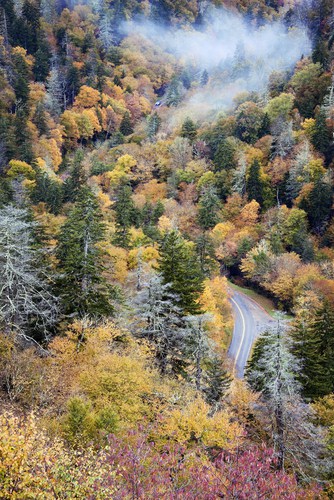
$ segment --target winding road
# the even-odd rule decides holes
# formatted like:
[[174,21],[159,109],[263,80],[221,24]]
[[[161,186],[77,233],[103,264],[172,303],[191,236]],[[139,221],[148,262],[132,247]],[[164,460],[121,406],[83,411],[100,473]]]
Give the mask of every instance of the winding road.
[[238,378],[243,378],[246,365],[251,352],[252,346],[258,335],[268,327],[274,325],[275,321],[261,306],[244,294],[235,290],[231,290],[231,295],[230,300],[233,308],[234,316],[234,328],[232,340],[228,352],[228,356],[233,360],[235,375]]

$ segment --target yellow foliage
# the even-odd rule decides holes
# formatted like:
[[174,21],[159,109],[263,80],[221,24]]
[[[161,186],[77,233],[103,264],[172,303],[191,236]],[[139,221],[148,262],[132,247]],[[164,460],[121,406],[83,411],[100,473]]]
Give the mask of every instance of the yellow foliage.
[[98,90],[94,89],[93,88],[86,85],[83,85],[80,89],[79,94],[76,96],[74,104],[75,107],[84,108],[92,108],[98,105],[98,104],[100,100],[100,94]]
[[159,258],[159,254],[158,249],[152,246],[145,247],[135,248],[129,251],[128,257],[129,267],[131,269],[135,269],[139,263],[139,258],[143,262],[150,265],[152,267],[157,264],[157,259]]
[[13,159],[9,163],[9,168],[7,171],[7,175],[10,179],[14,179],[22,177],[29,180],[34,180],[36,176],[36,174],[32,167],[27,163],[23,161]]
[[112,203],[109,196],[101,191],[99,191],[97,195],[97,198],[101,208],[103,209],[101,210],[105,210],[111,207],[112,205]]
[[212,315],[212,319],[207,322],[207,326],[210,332],[210,336],[223,350],[227,349],[229,341],[229,331],[232,327],[232,322],[231,307],[227,297],[229,296],[228,289],[227,279],[221,276],[217,276],[210,280],[208,278],[204,283],[204,290],[200,298],[200,302],[203,307],[203,309]]
[[238,223],[242,226],[246,226],[248,229],[250,225],[251,226],[255,225],[258,221],[259,216],[260,206],[258,202],[254,200],[252,200],[252,201],[245,205],[241,211],[241,212],[238,218]]
[[137,162],[131,155],[127,154],[126,154],[122,156],[117,160],[116,167],[125,172],[129,172],[132,168],[136,166]]
[[315,119],[311,118],[308,118],[302,123],[302,127],[305,132],[305,134],[308,138],[310,140],[312,139],[315,133],[316,129],[316,123]]
[[36,155],[44,159],[47,164],[51,164],[55,172],[57,172],[60,165],[62,161],[62,155],[57,143],[57,141],[53,138],[47,138],[43,136],[38,142],[35,148]]
[[229,402],[233,412],[236,416],[239,422],[246,424],[253,412],[253,405],[257,402],[259,398],[259,394],[254,393],[251,391],[243,380],[234,379],[231,385],[229,395]]
[[236,422],[231,420],[231,415],[225,411],[216,412],[213,416],[209,416],[210,408],[201,398],[196,398],[185,407],[171,410],[162,424],[161,429],[161,434],[166,436],[167,440],[171,438],[179,443],[183,443],[200,442],[209,447],[219,447],[233,449],[239,445],[243,435],[243,428]]
[[103,460],[97,463],[98,459],[91,448],[85,449],[85,467],[79,466],[82,453],[68,450],[62,441],[56,438],[51,442],[32,413],[25,419],[14,416],[9,413],[4,413],[0,417],[0,498],[15,500],[51,500],[57,498],[74,498],[82,500],[93,496],[97,499],[110,498],[111,491],[100,490],[97,496],[94,487],[94,483],[97,478],[96,466],[101,471],[112,474],[111,467]]
[[104,173],[104,177],[108,180],[107,181],[111,188],[114,188],[120,184],[123,180],[127,179],[130,172],[132,168],[136,166],[137,162],[131,155],[125,154],[118,159],[115,167],[112,171]]
[[159,218],[158,225],[158,229],[163,233],[165,233],[173,229],[174,227],[173,221],[171,219],[164,215],[163,215]]
[[214,241],[216,245],[218,245],[224,242],[229,234],[236,228],[232,222],[222,222],[224,223],[219,223],[212,229],[212,233],[211,234]]
[[145,394],[152,392],[154,376],[144,366],[143,360],[136,359],[132,356],[121,356],[118,354],[108,354],[98,358],[94,364],[83,367],[79,382],[79,387],[97,406],[102,408],[106,404],[111,405],[122,423],[137,422],[141,420],[148,411],[148,407],[144,400]]
[[155,179],[153,179],[148,182],[139,186],[137,190],[136,189],[136,194],[144,196],[146,201],[154,202],[165,199],[167,195],[167,184],[163,182],[159,182]]
[[128,274],[127,255],[127,251],[120,247],[114,246],[110,244],[103,243],[102,246],[108,257],[108,268],[110,269],[111,277],[115,280],[121,283],[124,283],[126,279]]
[[314,182],[316,181],[323,176],[326,172],[326,170],[323,165],[323,160],[321,159],[312,159],[309,163],[304,169],[309,175],[311,181]]

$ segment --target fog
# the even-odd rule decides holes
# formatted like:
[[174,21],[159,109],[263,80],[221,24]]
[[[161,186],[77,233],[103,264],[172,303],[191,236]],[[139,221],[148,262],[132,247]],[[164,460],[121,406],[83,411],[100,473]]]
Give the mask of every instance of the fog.
[[234,97],[241,92],[252,91],[265,92],[270,74],[274,71],[282,71],[291,70],[300,58],[309,54],[310,50],[310,42],[303,28],[295,28],[289,31],[279,22],[266,23],[258,29],[249,24],[240,16],[224,10],[213,9],[206,17],[204,24],[199,31],[191,28],[183,29],[168,29],[159,25],[147,22],[141,23],[127,23],[124,27],[125,34],[139,34],[173,55],[185,66],[197,67],[198,72],[206,68],[210,77],[209,84],[204,88],[192,89],[186,96],[179,111],[175,115],[176,121],[178,113],[183,116],[185,112],[197,119],[204,119],[208,114],[214,111],[222,111],[231,105]]

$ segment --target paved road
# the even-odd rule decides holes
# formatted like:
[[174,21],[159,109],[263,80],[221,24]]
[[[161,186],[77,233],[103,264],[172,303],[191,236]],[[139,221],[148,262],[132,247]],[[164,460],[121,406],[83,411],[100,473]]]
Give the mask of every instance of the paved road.
[[234,363],[235,375],[239,378],[243,377],[246,364],[250,354],[253,343],[257,337],[266,327],[275,325],[275,321],[264,309],[251,299],[242,293],[231,289],[232,294],[230,299],[233,309],[235,322],[234,325],[233,337],[229,349],[228,354]]

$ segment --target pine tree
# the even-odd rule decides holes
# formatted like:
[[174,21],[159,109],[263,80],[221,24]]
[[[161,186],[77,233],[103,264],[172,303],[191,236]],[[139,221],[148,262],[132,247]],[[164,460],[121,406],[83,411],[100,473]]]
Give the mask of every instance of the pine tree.
[[186,118],[186,119],[183,123],[181,130],[181,137],[188,138],[191,143],[193,143],[196,138],[197,134],[197,128],[195,124],[191,118]]
[[219,221],[220,202],[215,189],[212,187],[207,187],[201,197],[199,202],[198,215],[198,222],[201,227],[205,230],[213,228]]
[[28,128],[27,121],[27,117],[26,113],[22,110],[18,110],[15,116],[14,121],[14,130],[16,143],[15,158],[26,162],[30,164],[33,160],[32,144],[31,139],[31,134]]
[[66,180],[64,184],[64,202],[75,202],[77,198],[79,192],[86,182],[87,178],[84,168],[82,164],[84,157],[84,151],[81,149],[77,149],[74,155],[70,171],[70,176]]
[[116,223],[116,230],[113,242],[120,247],[128,248],[129,244],[129,237],[130,239],[129,231],[130,227],[136,224],[138,215],[132,198],[132,191],[131,187],[127,184],[121,184],[118,190],[116,202],[114,206]]
[[207,70],[203,70],[202,75],[201,73],[200,84],[202,87],[206,86],[209,80],[209,76]]
[[160,244],[159,249],[160,258],[158,262],[159,270],[162,275],[165,284],[170,284],[171,292],[179,296],[179,306],[182,310],[184,314],[199,314],[201,310],[198,300],[203,290],[203,278],[197,256],[192,246],[184,240],[176,230],[170,230],[164,237]]
[[29,96],[29,70],[27,62],[21,54],[16,54],[13,58],[14,69],[13,80],[13,86],[15,93],[17,101],[23,104],[27,103]]
[[311,190],[299,204],[299,208],[303,209],[307,213],[310,224],[313,230],[318,234],[322,234],[330,217],[332,211],[333,195],[332,186],[320,178],[315,182],[314,186]]
[[[183,372],[185,366],[184,345],[184,324],[182,318],[182,312],[178,304],[180,299],[171,290],[171,285],[163,283],[163,278],[159,275],[154,275],[147,284],[137,296],[137,314],[140,319],[140,323],[138,331],[139,336],[146,338],[153,344],[155,352],[155,358],[161,374],[164,375],[169,372],[176,374]],[[141,324],[144,319],[144,325]]]
[[217,269],[217,261],[215,255],[215,248],[212,240],[209,234],[204,232],[196,239],[196,250],[199,260],[201,272],[205,277],[210,277],[213,271]]
[[166,102],[167,106],[176,106],[180,103],[181,97],[179,87],[180,86],[179,82],[177,78],[174,78],[170,83],[167,93],[166,98]]
[[39,37],[38,42],[38,47],[36,52],[34,56],[35,60],[33,71],[35,76],[36,81],[45,82],[49,73],[49,70],[51,55],[49,48],[46,41],[43,37]]
[[128,136],[132,134],[134,130],[132,125],[130,116],[129,112],[126,112],[124,115],[119,128],[120,132],[125,136]]
[[34,204],[40,203],[41,202],[45,203],[50,212],[56,215],[60,213],[62,206],[63,195],[61,183],[58,181],[52,180],[46,172],[39,171],[36,175],[35,182],[35,186],[31,194],[31,199]]
[[323,154],[327,159],[330,152],[332,143],[331,135],[327,125],[326,118],[326,114],[324,110],[321,110],[318,114],[316,118],[315,129],[314,134],[312,138],[312,143],[316,150]]
[[205,327],[205,323],[208,318],[202,314],[200,315],[192,316],[188,316],[185,318],[186,322],[185,337],[187,354],[192,363],[192,376],[194,380],[197,391],[202,391],[204,389],[203,385],[204,367],[205,361],[208,359],[211,352],[211,346]]
[[236,153],[235,147],[229,140],[223,139],[219,143],[214,156],[214,163],[216,171],[229,170],[235,169],[236,165],[236,157],[235,159]]
[[49,131],[48,124],[47,126],[47,121],[45,109],[43,103],[39,103],[36,105],[36,109],[32,120],[33,122],[36,126],[40,135],[47,135]]
[[222,359],[216,356],[214,356],[206,362],[206,367],[205,376],[206,386],[204,390],[207,402],[216,409],[220,409],[221,402],[224,397],[227,393],[230,387],[232,380],[232,378],[224,368],[223,366]]
[[86,315],[93,316],[99,316],[110,315],[113,311],[110,301],[111,295],[111,289],[107,284],[103,274],[105,267],[103,263],[103,253],[97,244],[103,240],[105,232],[105,227],[102,221],[102,215],[96,198],[89,188],[85,186],[79,192],[75,206],[69,215],[67,220],[61,229],[56,254],[58,261],[59,276],[58,283],[59,292],[62,302],[63,311],[66,315],[82,317]]
[[264,200],[264,186],[261,178],[260,167],[260,163],[256,158],[251,165],[249,170],[248,177],[246,183],[246,187],[248,199],[250,201],[254,200],[258,202],[262,207]]
[[153,141],[159,129],[161,122],[161,120],[157,112],[152,113],[147,119],[147,134],[150,141]]
[[303,369],[300,381],[303,386],[303,393],[306,398],[315,399],[334,392],[334,309],[328,301],[324,301],[323,305],[316,312],[310,323],[305,325],[301,321],[291,333],[294,342],[294,347],[293,351],[296,356],[302,360]]
[[43,272],[41,254],[37,248],[34,236],[36,232],[36,224],[31,219],[27,210],[10,205],[0,210],[0,274],[1,278],[0,291],[0,321],[2,330],[6,333],[13,333],[26,340],[30,336],[47,339],[57,319],[58,308],[56,298],[52,295],[48,281]]

